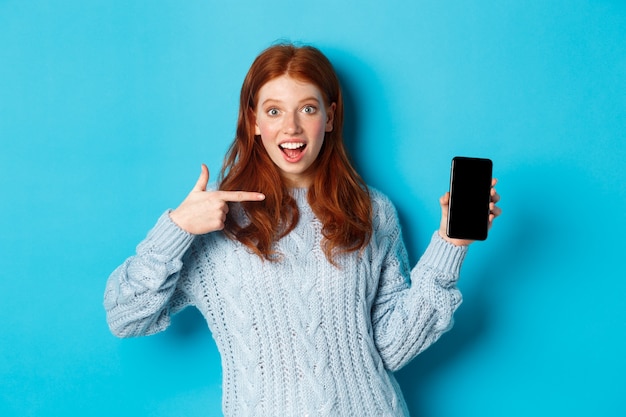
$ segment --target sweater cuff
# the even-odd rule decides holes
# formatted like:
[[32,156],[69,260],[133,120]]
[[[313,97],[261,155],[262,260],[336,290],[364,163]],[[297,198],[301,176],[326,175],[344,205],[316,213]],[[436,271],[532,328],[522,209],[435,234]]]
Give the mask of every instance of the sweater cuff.
[[168,210],[162,214],[153,228],[148,233],[143,242],[141,242],[137,248],[137,253],[148,253],[162,256],[167,259],[173,260],[181,257],[187,251],[196,236],[187,232],[174,223],[169,216],[170,210]]
[[447,275],[449,274],[456,275],[459,273],[462,264],[468,251],[468,246],[456,246],[448,242],[442,238],[437,231],[433,235],[430,243],[423,255],[420,262]]

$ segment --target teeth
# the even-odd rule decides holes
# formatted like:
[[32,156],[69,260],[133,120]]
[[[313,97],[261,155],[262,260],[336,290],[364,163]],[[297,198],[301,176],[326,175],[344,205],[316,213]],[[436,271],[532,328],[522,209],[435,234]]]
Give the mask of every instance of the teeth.
[[305,146],[305,144],[303,143],[287,142],[280,145],[278,145],[282,148],[287,149],[291,149],[291,150],[300,148]]

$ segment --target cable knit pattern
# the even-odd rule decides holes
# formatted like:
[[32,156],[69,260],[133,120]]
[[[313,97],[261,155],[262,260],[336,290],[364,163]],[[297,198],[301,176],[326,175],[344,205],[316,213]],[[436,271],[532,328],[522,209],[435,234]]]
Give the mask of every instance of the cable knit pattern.
[[[195,305],[204,315],[221,354],[223,377],[223,413],[227,417],[264,416],[408,416],[408,411],[393,373],[429,346],[451,327],[453,313],[462,300],[455,283],[467,248],[450,245],[435,233],[426,251],[416,266],[410,270],[395,208],[387,198],[376,190],[371,190],[374,213],[374,234],[365,251],[340,256],[337,268],[327,261],[320,246],[322,226],[307,203],[305,189],[297,189],[292,191],[301,212],[300,222],[294,230],[275,245],[283,257],[279,262],[264,261],[238,242],[228,239],[221,231],[195,237],[178,228],[165,212],[137,249],[137,253],[114,271],[108,280],[104,302],[111,331],[119,337],[146,335],[164,330],[170,324],[170,316],[188,305]],[[243,215],[235,205],[232,212]]]

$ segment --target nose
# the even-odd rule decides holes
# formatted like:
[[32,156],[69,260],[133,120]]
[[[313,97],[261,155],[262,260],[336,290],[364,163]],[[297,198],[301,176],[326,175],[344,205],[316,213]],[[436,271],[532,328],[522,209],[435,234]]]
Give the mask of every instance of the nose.
[[292,134],[300,133],[301,128],[299,118],[297,112],[287,112],[284,118],[283,129],[284,133],[294,135]]

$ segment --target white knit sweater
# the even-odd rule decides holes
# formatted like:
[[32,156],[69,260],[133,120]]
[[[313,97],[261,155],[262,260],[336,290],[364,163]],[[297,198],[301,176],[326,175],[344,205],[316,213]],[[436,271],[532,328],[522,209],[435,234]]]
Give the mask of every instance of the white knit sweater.
[[434,234],[430,244],[415,268],[410,270],[395,208],[384,195],[372,189],[374,234],[365,251],[340,256],[337,268],[328,262],[321,248],[321,225],[308,206],[305,189],[295,189],[293,194],[299,206],[301,217],[296,229],[277,243],[277,248],[284,256],[280,262],[264,261],[238,242],[227,238],[220,231],[196,237],[177,227],[165,213],[137,248],[137,254],[127,260],[111,274],[106,288],[105,305],[110,330],[119,337],[146,335],[164,330],[170,324],[170,315],[189,305],[195,305],[204,315],[221,354],[223,378],[223,413],[228,417],[263,416],[408,416],[408,411],[392,372],[402,367],[451,327],[453,313],[462,300],[455,285],[468,247],[455,247]]

